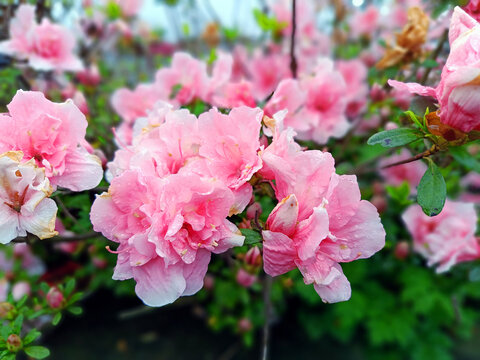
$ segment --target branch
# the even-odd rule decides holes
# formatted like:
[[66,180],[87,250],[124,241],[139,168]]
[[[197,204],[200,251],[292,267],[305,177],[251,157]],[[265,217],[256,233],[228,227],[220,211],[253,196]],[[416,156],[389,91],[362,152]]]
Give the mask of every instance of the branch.
[[263,360],[267,360],[268,356],[268,348],[270,333],[270,320],[272,303],[271,302],[271,294],[273,278],[267,274],[265,274],[264,283],[263,296],[264,294],[264,316],[263,337],[263,341],[261,359]]
[[11,241],[14,243],[27,243],[29,244],[37,242],[37,241],[45,243],[55,243],[70,242],[74,242],[84,240],[86,240],[97,237],[101,237],[101,234],[92,231],[87,233],[81,234],[77,234],[70,236],[55,236],[51,238],[44,239],[42,240],[35,236],[18,237]]
[[[436,60],[442,50],[445,43],[448,39],[448,34],[449,30],[445,29],[437,45],[431,56],[431,60]],[[427,68],[420,82],[420,84],[425,85],[426,82],[429,76],[432,69],[430,66],[429,68]]]
[[292,0],[292,30],[291,34],[290,53],[290,67],[292,74],[293,78],[297,78],[297,63],[295,55],[295,44],[296,22],[296,0]]
[[390,164],[381,167],[381,169],[385,169],[400,165],[409,163],[422,159],[431,155],[439,151],[440,149],[436,146],[434,145],[431,149],[427,150],[424,152],[416,155],[410,158],[400,161]]

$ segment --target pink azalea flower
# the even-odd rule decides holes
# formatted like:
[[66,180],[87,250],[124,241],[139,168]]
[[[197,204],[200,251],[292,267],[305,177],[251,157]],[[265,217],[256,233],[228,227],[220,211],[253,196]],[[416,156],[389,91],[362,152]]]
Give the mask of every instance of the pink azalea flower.
[[380,13],[376,6],[371,5],[364,11],[359,11],[355,13],[350,22],[351,33],[361,35],[372,37],[378,28],[379,24]]
[[402,217],[408,229],[412,236],[414,245],[414,250],[426,258],[429,266],[437,265],[436,271],[439,273],[447,271],[456,264],[480,258],[480,246],[475,235],[477,223],[477,215],[473,204],[458,202],[447,200],[441,213],[434,217],[430,217],[424,214],[419,205],[413,205],[408,208]]
[[[388,184],[396,186],[401,185],[405,181],[409,184],[412,192],[416,194],[416,188],[418,185],[427,168],[426,164],[420,161],[417,161],[409,163],[395,166],[379,171]],[[380,167],[410,158],[413,155],[406,149],[402,149],[400,154],[391,156],[381,160],[379,164]]]
[[298,267],[302,274],[306,284],[313,284],[317,292],[325,302],[335,302],[349,300],[351,292],[350,285],[343,273],[339,263],[370,257],[384,246],[385,233],[376,208],[370,203],[360,198],[360,193],[355,176],[336,175],[332,155],[315,150],[302,152],[289,146],[289,136],[277,137],[283,144],[275,145],[276,149],[272,152],[265,151],[263,160],[274,180],[276,196],[280,201],[268,218],[266,228],[262,233],[264,240],[264,269],[267,274],[274,276],[280,275]]
[[257,100],[262,101],[273,92],[281,80],[287,78],[291,77],[289,65],[289,57],[285,55],[273,53],[268,55],[264,55],[259,52],[256,52],[250,61],[248,67],[250,74],[250,79],[253,84],[253,95]]
[[220,89],[219,94],[213,97],[212,103],[216,106],[223,108],[231,108],[243,106],[256,107],[256,103],[255,99],[252,94],[253,89],[253,85],[251,82],[243,80],[243,81],[236,83],[231,82],[226,84],[223,88]]
[[469,14],[469,15],[477,21],[480,21],[480,0],[470,0],[466,6],[462,8]]
[[424,96],[431,96],[437,99],[440,108],[438,112],[441,122],[466,133],[480,129],[480,115],[477,110],[478,97],[477,97],[479,86],[476,79],[480,76],[480,53],[476,44],[480,41],[480,28],[479,23],[458,7],[456,7],[451,20],[449,36],[451,50],[443,69],[440,82],[436,88],[427,87],[414,83],[403,83],[392,80],[388,80],[391,86]]
[[77,71],[82,70],[83,66],[80,60],[73,53],[75,45],[75,39],[71,32],[66,28],[60,25],[51,23],[48,19],[44,18],[40,24],[35,23],[35,7],[31,5],[21,5],[11,23],[10,28],[10,39],[0,43],[0,52],[6,54],[28,59],[28,62],[31,67],[37,70],[47,71],[51,70],[68,71]]
[[348,130],[350,125],[345,115],[347,104],[347,88],[342,74],[333,68],[333,62],[327,59],[322,59],[319,63],[316,73],[312,76],[306,77],[300,80],[288,79],[281,82],[272,97],[266,105],[265,110],[269,116],[283,109],[289,110],[284,120],[285,126],[291,126],[297,133],[300,140],[312,140],[320,144],[326,143],[330,137],[341,138]]
[[173,55],[171,66],[160,69],[156,74],[156,84],[166,96],[162,100],[168,100],[174,104],[185,105],[190,103],[197,99],[205,99],[209,89],[209,80],[205,63],[194,58],[190,54],[182,52],[178,52]]
[[336,65],[337,69],[342,75],[345,81],[346,85],[347,108],[346,113],[348,117],[353,118],[357,117],[361,112],[365,110],[369,90],[367,83],[367,74],[368,70],[361,60],[356,59],[352,60],[337,61]]
[[180,297],[194,294],[201,288],[210,258],[211,252],[220,253],[232,247],[241,245],[244,239],[234,225],[226,220],[234,199],[232,192],[218,181],[207,180],[195,175],[176,174],[163,178],[145,176],[135,171],[126,171],[120,176],[113,179],[109,192],[97,197],[92,207],[91,218],[95,230],[100,231],[108,238],[119,243],[117,264],[114,274],[114,279],[122,280],[132,278],[136,280],[136,293],[147,305],[160,306],[170,303]]
[[19,236],[23,237],[27,236],[27,232],[35,235],[42,239],[55,236],[58,232],[54,231],[57,207],[54,201],[48,197],[53,191],[43,169],[36,166],[33,159],[22,163],[23,153],[19,151],[11,151],[0,155],[0,177],[2,181],[0,188],[0,242],[4,245]]
[[33,158],[38,166],[44,168],[45,174],[53,185],[64,187],[76,191],[80,191],[92,188],[98,185],[102,178],[103,172],[100,161],[96,156],[89,154],[84,145],[87,123],[84,114],[69,100],[64,103],[53,103],[46,99],[41,92],[26,92],[19,90],[8,106],[9,114],[0,114],[0,152],[13,151],[22,151],[26,160]]

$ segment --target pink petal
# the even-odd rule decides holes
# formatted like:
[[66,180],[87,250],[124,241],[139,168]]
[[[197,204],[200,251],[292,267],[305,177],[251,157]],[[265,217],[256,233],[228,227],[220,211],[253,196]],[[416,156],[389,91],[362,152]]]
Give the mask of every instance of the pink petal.
[[298,214],[298,202],[296,196],[292,194],[280,201],[277,205],[272,211],[268,218],[267,222],[267,226],[270,231],[282,233],[290,237],[294,233],[297,222]]
[[281,233],[277,233],[269,231],[263,231],[262,234],[264,240],[263,247],[264,245],[263,251],[264,269],[266,273],[272,276],[278,276],[292,270],[296,267],[295,261],[296,253],[292,239]]

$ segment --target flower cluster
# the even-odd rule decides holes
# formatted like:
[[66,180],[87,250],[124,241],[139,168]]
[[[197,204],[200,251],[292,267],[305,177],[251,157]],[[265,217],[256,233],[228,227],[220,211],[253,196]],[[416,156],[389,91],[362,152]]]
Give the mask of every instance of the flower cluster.
[[32,5],[21,5],[18,9],[15,16],[10,23],[10,39],[0,43],[0,53],[16,56],[20,59],[27,59],[30,66],[37,70],[48,71],[52,70],[61,71],[77,71],[82,70],[83,66],[79,58],[75,56],[73,52],[75,44],[75,39],[72,33],[66,28],[60,25],[51,23],[47,18],[43,18],[41,23],[37,24],[35,20],[35,7]]
[[8,106],[9,114],[0,114],[0,168],[1,175],[0,190],[1,203],[0,207],[2,222],[1,227],[1,243],[7,243],[18,236],[26,236],[28,231],[42,239],[56,235],[55,224],[57,208],[55,202],[48,198],[57,186],[67,188],[73,191],[80,191],[93,188],[102,180],[103,172],[99,159],[88,152],[89,145],[85,140],[87,123],[85,117],[71,101],[60,104],[50,102],[40,92],[26,92],[19,90]]
[[[227,116],[215,109],[202,114],[197,118],[186,110],[174,110],[165,103],[155,124],[142,122],[144,126],[133,140],[133,144],[117,151],[114,161],[109,164],[111,183],[109,191],[96,199],[92,209],[91,218],[95,230],[100,231],[109,239],[119,243],[115,279],[135,278],[137,295],[148,305],[160,306],[174,301],[180,296],[193,294],[201,288],[211,253],[221,253],[232,247],[242,245],[244,239],[236,227],[227,218],[244,210],[252,198],[252,186],[249,182],[255,173],[269,181],[273,181],[279,203],[267,222],[267,230],[263,231],[265,267],[266,272],[272,275],[282,274],[298,266],[304,274],[307,283],[315,283],[317,290],[325,301],[332,302],[349,299],[349,287],[338,263],[368,257],[383,247],[385,234],[376,210],[370,203],[360,200],[360,193],[355,178],[336,175],[332,155],[318,151],[302,151],[294,141],[291,129],[280,133],[279,127],[274,126],[275,121],[282,122],[278,113],[275,120],[264,118],[275,134],[273,142],[265,149],[260,144],[260,132],[263,113],[259,108],[240,107],[232,109]],[[289,246],[287,258],[282,258],[282,250],[275,246]],[[291,236],[290,244],[278,244]]]

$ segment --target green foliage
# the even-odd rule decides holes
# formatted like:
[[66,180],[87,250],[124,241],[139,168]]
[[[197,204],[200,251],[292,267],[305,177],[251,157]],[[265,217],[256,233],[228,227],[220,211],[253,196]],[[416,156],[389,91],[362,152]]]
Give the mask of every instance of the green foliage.
[[419,184],[418,189],[417,201],[426,215],[431,216],[436,216],[442,211],[446,198],[446,183],[438,167],[431,159],[427,158],[429,161],[428,167]]
[[250,229],[240,229],[242,235],[246,237],[245,238],[244,244],[247,245],[252,245],[257,244],[262,242],[262,237],[260,233],[254,230]]
[[387,130],[375,134],[370,137],[367,142],[370,145],[374,145],[379,144],[383,146],[388,148],[393,147],[397,147],[409,144],[423,137],[422,133],[414,129],[404,128],[399,128],[397,129]]

